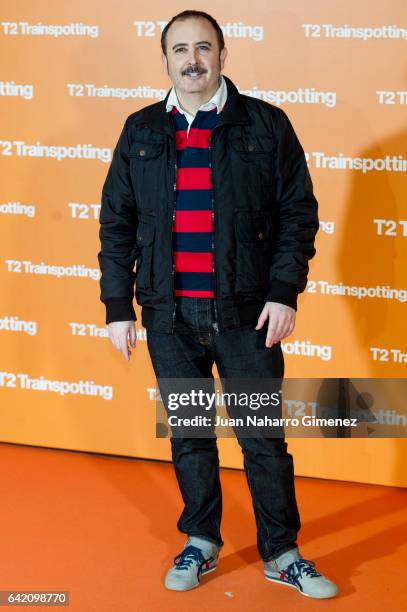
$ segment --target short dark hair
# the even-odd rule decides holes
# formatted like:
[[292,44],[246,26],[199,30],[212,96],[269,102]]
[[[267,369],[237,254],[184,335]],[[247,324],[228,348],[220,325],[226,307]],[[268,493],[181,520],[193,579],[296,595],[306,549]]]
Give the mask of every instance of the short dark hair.
[[167,24],[164,28],[161,35],[161,47],[164,54],[167,55],[166,48],[166,40],[168,31],[171,25],[176,21],[186,20],[192,18],[204,18],[208,20],[212,25],[215,30],[217,36],[219,51],[221,51],[225,46],[223,33],[221,28],[214,17],[203,11],[191,10],[185,10],[178,14],[173,17]]

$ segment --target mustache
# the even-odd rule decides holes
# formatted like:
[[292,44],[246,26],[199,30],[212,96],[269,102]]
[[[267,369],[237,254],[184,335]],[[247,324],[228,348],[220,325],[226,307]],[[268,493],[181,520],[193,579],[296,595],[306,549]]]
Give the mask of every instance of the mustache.
[[195,74],[202,74],[207,72],[207,70],[202,67],[198,66],[191,66],[193,67],[189,67],[186,69],[181,73],[182,75]]

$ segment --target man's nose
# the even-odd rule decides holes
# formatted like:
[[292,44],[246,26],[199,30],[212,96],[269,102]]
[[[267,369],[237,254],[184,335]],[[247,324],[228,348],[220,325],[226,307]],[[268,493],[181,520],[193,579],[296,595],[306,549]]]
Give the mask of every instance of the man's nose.
[[193,65],[197,64],[198,52],[198,50],[194,48],[194,49],[189,50],[188,55],[188,59],[190,64]]

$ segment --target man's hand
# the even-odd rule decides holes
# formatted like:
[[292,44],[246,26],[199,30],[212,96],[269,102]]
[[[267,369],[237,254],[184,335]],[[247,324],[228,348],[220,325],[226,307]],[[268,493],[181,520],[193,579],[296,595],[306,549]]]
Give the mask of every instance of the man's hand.
[[258,330],[262,328],[267,318],[269,319],[267,336],[265,345],[269,348],[283,338],[291,334],[294,328],[296,312],[293,308],[276,302],[266,302],[266,303],[259,317],[257,325],[255,329]]
[[132,352],[128,346],[128,341],[133,349],[136,347],[136,331],[134,321],[116,321],[108,324],[108,331],[111,342],[114,347],[122,352],[126,360],[129,361]]

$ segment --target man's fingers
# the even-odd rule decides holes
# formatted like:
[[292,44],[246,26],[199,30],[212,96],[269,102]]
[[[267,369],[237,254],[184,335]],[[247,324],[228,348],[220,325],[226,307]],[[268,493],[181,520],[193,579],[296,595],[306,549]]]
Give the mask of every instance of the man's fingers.
[[270,317],[267,335],[266,340],[266,346],[271,347],[274,343],[278,341],[279,335],[281,331],[283,323],[280,317],[276,318]]
[[118,336],[113,336],[112,334],[111,341],[114,348],[122,352],[126,360],[130,360],[129,359],[131,352],[128,347],[127,340],[127,336],[122,335]]
[[130,342],[131,345],[134,349],[136,346],[136,342],[137,338],[136,334],[136,330],[133,324],[130,328],[129,332]]
[[294,330],[295,319],[291,315],[287,313],[288,314],[282,314],[277,318],[275,323],[271,326],[269,322],[269,329],[266,340],[266,346],[271,348],[271,346],[290,334]]
[[265,307],[259,317],[258,322],[255,329],[257,329],[256,330],[261,328],[268,317],[268,311]]
[[264,322],[268,317],[268,324],[266,340],[266,347],[269,348],[274,344],[291,333],[294,328],[296,311],[292,308],[276,302],[267,302],[264,309],[259,317],[258,323],[255,329],[258,330],[263,326]]
[[284,329],[281,334],[280,339],[282,339],[290,335],[293,331],[295,325],[295,321],[293,318],[290,323]]
[[135,349],[136,345],[136,331],[134,321],[124,321],[110,322],[108,325],[109,337],[114,348],[123,353],[124,358],[128,361],[132,352],[130,346]]
[[115,335],[111,335],[110,338],[112,344],[114,348],[119,349],[119,341],[117,336]]
[[274,337],[275,337],[279,327],[279,314],[270,310],[269,315],[268,326],[266,340],[266,346],[269,347],[272,345]]
[[129,360],[131,354],[128,347],[127,338],[127,334],[125,338],[125,336],[121,336],[119,342],[119,347],[124,356],[126,360]]

